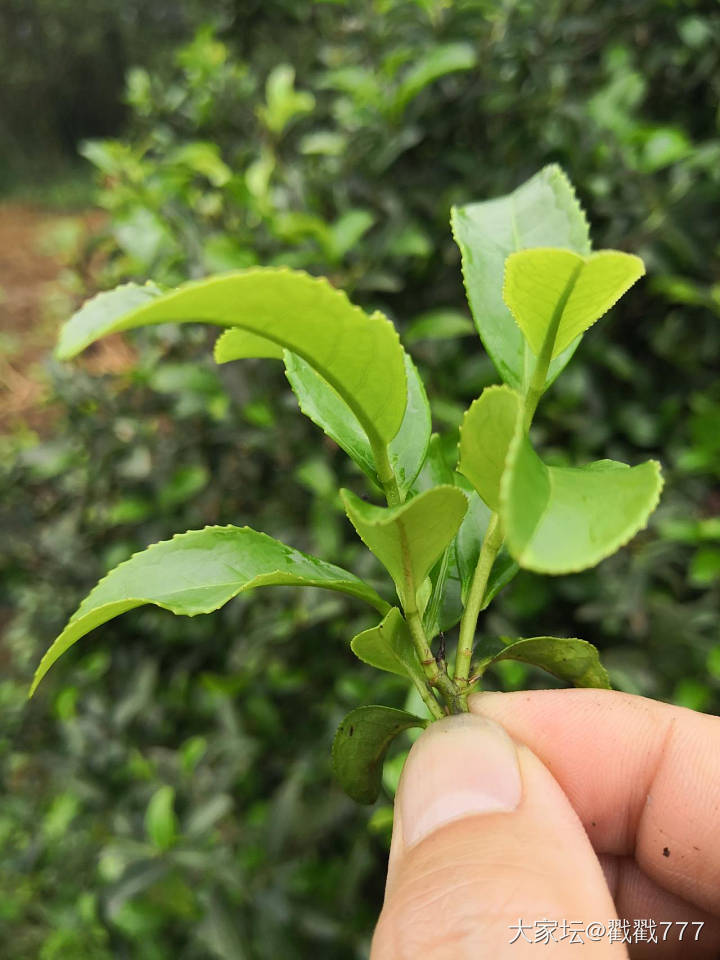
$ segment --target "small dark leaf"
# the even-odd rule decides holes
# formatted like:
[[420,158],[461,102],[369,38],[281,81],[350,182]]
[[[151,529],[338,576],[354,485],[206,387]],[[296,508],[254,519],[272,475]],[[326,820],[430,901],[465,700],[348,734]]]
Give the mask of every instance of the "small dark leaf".
[[380,793],[383,760],[392,741],[402,731],[415,727],[426,727],[427,721],[401,710],[377,705],[358,707],[349,713],[340,724],[333,743],[332,760],[335,776],[346,793],[358,803],[373,804]]
[[578,687],[587,687],[610,689],[610,682],[606,671],[600,661],[597,649],[589,642],[576,638],[560,638],[544,636],[514,640],[503,638],[483,639],[475,652],[479,658],[473,668],[474,675],[483,674],[489,665],[500,660],[514,660],[540,667],[559,678]]

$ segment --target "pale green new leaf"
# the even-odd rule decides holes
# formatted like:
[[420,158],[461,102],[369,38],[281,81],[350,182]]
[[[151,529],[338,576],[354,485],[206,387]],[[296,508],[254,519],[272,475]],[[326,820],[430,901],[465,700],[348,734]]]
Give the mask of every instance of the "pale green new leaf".
[[[502,379],[513,388],[521,389],[530,372],[530,359],[522,334],[502,298],[502,279],[505,260],[512,252],[535,247],[562,247],[585,256],[590,253],[589,227],[570,183],[559,166],[549,165],[509,194],[489,201],[453,208],[451,220],[455,238],[461,251],[463,272],[468,298],[478,332]],[[551,383],[569,360],[576,346],[572,344],[549,364],[547,383]]]
[[175,842],[178,834],[177,818],[174,807],[175,797],[175,790],[170,785],[162,785],[155,792],[149,801],[145,816],[145,827],[148,837],[153,845],[160,851],[165,851],[171,848]]
[[[340,394],[373,440],[386,445],[399,430],[405,412],[406,390],[403,351],[393,324],[379,313],[368,316],[325,280],[283,268],[255,268],[184,284],[171,292],[158,296],[154,289],[144,293],[144,302],[139,302],[143,288],[121,288],[91,300],[62,327],[58,355],[62,358],[71,357],[105,334],[147,325],[174,322],[203,322],[226,327],[237,327],[300,355]],[[222,361],[222,337],[216,348]]]
[[315,586],[342,592],[364,600],[384,615],[390,607],[368,584],[341,568],[300,552],[248,527],[216,526],[177,535],[173,539],[154,544],[117,566],[87,596],[42,659],[34,677],[30,694],[57,659],[79,639],[101,624],[139,606],[153,604],[177,615],[193,616],[214,611],[239,594],[256,587],[275,585]]
[[315,104],[315,99],[312,93],[295,90],[295,70],[290,64],[279,64],[273,68],[266,81],[266,105],[258,108],[259,115],[266,128],[278,135],[282,133],[292,119],[297,116],[312,111]]
[[[301,410],[343,449],[374,483],[379,484],[373,453],[368,437],[352,411],[333,389],[304,361],[296,355],[286,351],[285,360],[287,378],[297,398]],[[407,389],[407,399],[404,417],[399,430],[388,446],[388,457],[402,497],[405,497],[425,460],[431,433],[431,416],[425,389],[414,364],[408,355],[404,354]]]
[[380,624],[355,636],[351,642],[351,649],[360,660],[377,668],[415,681],[421,685],[425,685],[425,677],[407,626],[398,608],[392,607]]
[[488,387],[466,412],[460,430],[459,452],[460,456],[458,471],[468,479],[490,509],[494,512],[499,511],[500,497],[500,484],[506,461],[508,450],[516,429],[521,404],[521,400],[515,391],[504,385]]
[[416,727],[425,728],[427,721],[404,711],[377,705],[358,707],[349,713],[342,721],[335,736],[332,751],[333,770],[337,779],[345,792],[355,801],[364,804],[372,804],[379,795],[382,777],[382,765],[389,746],[398,735],[405,730]]
[[559,574],[579,571],[593,566],[628,542],[644,526],[658,502],[662,484],[659,463],[650,460],[633,468],[621,463],[608,460],[597,461],[581,467],[548,467],[540,459],[519,429],[509,451],[507,467],[501,485],[501,514],[508,549],[521,567],[544,573]]
[[618,251],[604,250],[583,257],[566,249],[540,248],[511,254],[506,260],[503,297],[535,355],[539,356],[542,351],[554,359],[602,316],[645,273],[643,261],[639,257]]
[[472,665],[474,676],[482,675],[491,664],[501,660],[515,660],[536,666],[577,687],[587,687],[610,689],[610,682],[606,671],[600,661],[598,651],[592,644],[578,638],[560,638],[544,636],[514,640],[506,638],[483,638],[476,649],[477,662]]
[[433,566],[453,538],[467,509],[467,499],[459,488],[445,485],[436,487],[418,495],[401,506],[390,508],[383,508],[366,503],[350,491],[341,491],[347,514],[362,540],[384,565],[392,577],[405,608],[414,605],[417,592]]

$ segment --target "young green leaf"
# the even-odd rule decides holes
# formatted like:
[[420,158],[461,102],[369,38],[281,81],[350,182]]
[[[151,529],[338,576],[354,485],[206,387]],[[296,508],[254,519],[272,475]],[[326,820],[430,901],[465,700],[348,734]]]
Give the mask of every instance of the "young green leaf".
[[349,713],[340,724],[333,743],[332,759],[335,776],[346,793],[355,801],[364,804],[372,804],[378,797],[381,784],[383,760],[392,741],[404,730],[427,726],[427,721],[404,711],[377,705],[358,707]]
[[539,248],[511,254],[506,261],[503,297],[536,357],[543,352],[551,359],[555,358],[602,316],[645,273],[643,261],[639,257],[614,250],[603,250],[584,257],[568,250],[548,248]]
[[404,606],[414,606],[417,592],[431,568],[454,537],[467,508],[467,499],[460,489],[450,486],[438,486],[417,496],[399,507],[383,508],[366,503],[348,490],[341,491],[347,514],[362,540],[384,565],[392,577]]
[[505,466],[508,450],[516,429],[522,400],[515,391],[506,386],[493,386],[485,389],[479,398],[475,400],[466,413],[461,426],[459,447],[460,459],[458,470],[468,479],[493,513],[499,511],[500,497],[500,483]]
[[275,585],[315,586],[342,592],[364,600],[384,615],[390,607],[369,585],[343,569],[293,549],[268,536],[246,527],[216,526],[177,535],[170,540],[156,543],[122,563],[101,580],[85,599],[41,660],[32,683],[30,696],[51,666],[74,643],[96,627],[121,614],[144,604],[153,604],[178,615],[192,616],[214,611],[239,594],[256,587]]
[[359,659],[381,670],[412,679],[424,686],[426,682],[422,667],[419,661],[407,626],[398,608],[392,607],[381,623],[355,636],[351,642],[351,648]]
[[170,785],[163,785],[156,790],[149,802],[145,816],[145,826],[148,837],[154,846],[161,851],[166,851],[174,844],[177,836],[177,820],[174,808],[175,791]]
[[[287,377],[303,413],[313,421],[344,450],[375,484],[379,484],[373,453],[368,437],[350,408],[310,365],[296,355],[286,351],[284,357]],[[402,499],[407,495],[426,457],[431,431],[430,409],[424,387],[416,368],[409,356],[405,353],[404,358],[407,386],[407,399],[404,417],[399,430],[388,446],[388,456]]]
[[659,463],[648,461],[635,467],[609,460],[602,460],[579,467],[549,467],[540,460],[522,431],[518,430],[509,451],[507,467],[501,485],[501,513],[508,549],[520,566],[538,572],[555,574],[575,572],[593,566],[630,540],[645,524],[658,502],[662,484]]
[[577,638],[559,638],[543,636],[516,640],[505,638],[483,638],[476,649],[479,659],[473,666],[473,675],[482,675],[491,664],[501,660],[514,660],[537,666],[561,679],[578,687],[610,688],[608,675],[600,661],[598,651],[592,644]]
[[[256,268],[185,284],[169,293],[158,295],[153,291],[147,292],[142,303],[137,302],[141,288],[120,288],[91,300],[62,327],[58,352],[60,358],[70,358],[107,333],[160,323],[204,322],[224,327],[237,327],[253,335],[253,349],[258,349],[257,337],[302,356],[335,389],[352,410],[373,442],[385,445],[398,433],[405,412],[406,390],[403,351],[393,324],[379,313],[369,316],[349,301],[344,293],[333,288],[326,280],[282,268]],[[219,361],[223,359],[223,337],[216,346]]]
[[[525,341],[502,298],[502,277],[505,260],[513,252],[527,248],[552,246],[566,248],[584,256],[590,253],[589,228],[569,180],[558,166],[551,164],[509,194],[489,201],[453,208],[451,222],[455,238],[461,251],[463,272],[469,302],[479,334],[503,381],[516,389],[521,389],[528,376]],[[577,344],[570,344],[549,366],[547,384],[552,382],[571,357]]]
[[464,42],[455,42],[440,45],[432,48],[413,65],[403,78],[389,104],[390,112],[398,113],[405,109],[408,103],[428,85],[449,73],[471,69],[477,63],[477,52],[472,44]]

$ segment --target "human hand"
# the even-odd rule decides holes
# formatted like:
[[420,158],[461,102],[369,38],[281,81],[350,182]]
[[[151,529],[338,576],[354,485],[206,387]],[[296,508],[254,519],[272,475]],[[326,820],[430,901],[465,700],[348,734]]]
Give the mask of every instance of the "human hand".
[[[477,695],[471,699],[471,713],[433,723],[413,745],[398,788],[385,902],[372,945],[371,960],[474,960],[566,955],[608,958],[720,958],[720,718],[612,691],[570,690]],[[596,922],[607,930],[595,943],[582,934],[583,947],[568,933]],[[637,921],[655,921],[655,942],[634,942]],[[559,922],[553,931],[548,946],[536,939],[540,919]],[[618,937],[629,935],[631,943],[611,942],[609,925]],[[518,936],[518,920],[527,928]]]

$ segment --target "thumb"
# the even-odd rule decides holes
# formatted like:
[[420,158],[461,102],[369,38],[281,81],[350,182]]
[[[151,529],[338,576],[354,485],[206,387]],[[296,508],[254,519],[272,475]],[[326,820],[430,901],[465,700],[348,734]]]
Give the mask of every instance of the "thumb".
[[[433,722],[412,747],[398,789],[385,904],[373,940],[371,960],[477,960],[481,957],[514,958],[532,956],[531,945],[546,944],[545,954],[564,956],[569,947],[584,942],[586,957],[627,958],[626,948],[598,931],[617,915],[600,865],[570,803],[550,773],[527,747],[515,744],[500,726],[482,717],[468,713]],[[517,932],[520,920],[525,931]]]

